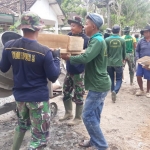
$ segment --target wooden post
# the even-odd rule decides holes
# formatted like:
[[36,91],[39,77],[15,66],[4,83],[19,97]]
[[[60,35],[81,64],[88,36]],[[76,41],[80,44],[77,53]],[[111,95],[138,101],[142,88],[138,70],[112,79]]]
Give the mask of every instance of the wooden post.
[[22,0],[20,0],[20,15],[21,15],[23,11],[22,8]]

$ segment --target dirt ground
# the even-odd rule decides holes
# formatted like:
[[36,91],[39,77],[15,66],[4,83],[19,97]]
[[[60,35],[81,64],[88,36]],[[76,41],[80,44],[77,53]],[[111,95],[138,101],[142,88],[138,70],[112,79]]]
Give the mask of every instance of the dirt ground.
[[[104,107],[101,119],[101,127],[104,134],[110,146],[110,150],[150,150],[150,99],[144,96],[140,97],[135,96],[135,93],[138,88],[136,81],[136,78],[133,86],[129,86],[129,81],[128,68],[126,68],[124,74],[126,82],[123,82],[122,87],[118,95],[117,94],[117,99],[116,103],[112,103],[111,98],[111,94],[109,93],[105,101],[105,107]],[[62,96],[60,96],[50,100],[58,104],[58,112],[56,116],[52,121],[51,126],[51,138],[49,142],[47,150],[82,150],[82,148],[78,147],[78,143],[81,139],[86,138],[88,139],[88,135],[83,123],[79,125],[72,127],[68,127],[66,124],[67,122],[60,123],[58,120],[64,114],[64,110],[62,100]],[[14,129],[17,123],[16,116],[14,112],[10,112],[0,116],[0,150],[10,150],[11,148]],[[21,150],[26,150],[29,143],[30,137],[30,132],[27,132],[21,148]],[[11,96],[7,98],[0,98],[0,105],[4,104],[6,99],[11,101],[14,98]]]

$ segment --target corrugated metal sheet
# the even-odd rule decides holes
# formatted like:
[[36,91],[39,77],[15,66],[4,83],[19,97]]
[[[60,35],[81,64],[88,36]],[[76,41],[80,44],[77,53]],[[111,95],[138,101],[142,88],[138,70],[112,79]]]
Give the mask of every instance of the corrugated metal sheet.
[[[0,13],[13,14],[15,14],[12,12],[19,13],[20,11],[20,1],[18,0],[2,0],[4,1],[0,1]],[[35,0],[25,0],[26,4],[26,8],[27,10],[31,8],[31,6],[37,1]],[[23,0],[22,2],[23,6],[22,4],[22,10],[25,11],[25,4]]]

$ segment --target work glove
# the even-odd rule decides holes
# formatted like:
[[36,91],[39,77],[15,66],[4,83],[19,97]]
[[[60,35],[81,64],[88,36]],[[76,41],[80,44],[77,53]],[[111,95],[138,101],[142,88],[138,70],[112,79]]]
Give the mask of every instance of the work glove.
[[55,59],[56,58],[60,59],[60,49],[54,49],[56,50],[52,51],[53,58]]

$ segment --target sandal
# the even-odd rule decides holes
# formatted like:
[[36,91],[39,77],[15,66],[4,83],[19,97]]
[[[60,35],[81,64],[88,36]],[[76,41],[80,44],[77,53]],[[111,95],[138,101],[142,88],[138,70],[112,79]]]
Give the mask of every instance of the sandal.
[[146,93],[146,97],[149,98],[150,98],[150,93]]
[[88,140],[82,140],[80,144],[79,142],[79,146],[89,148],[87,147],[91,147],[90,141]]

